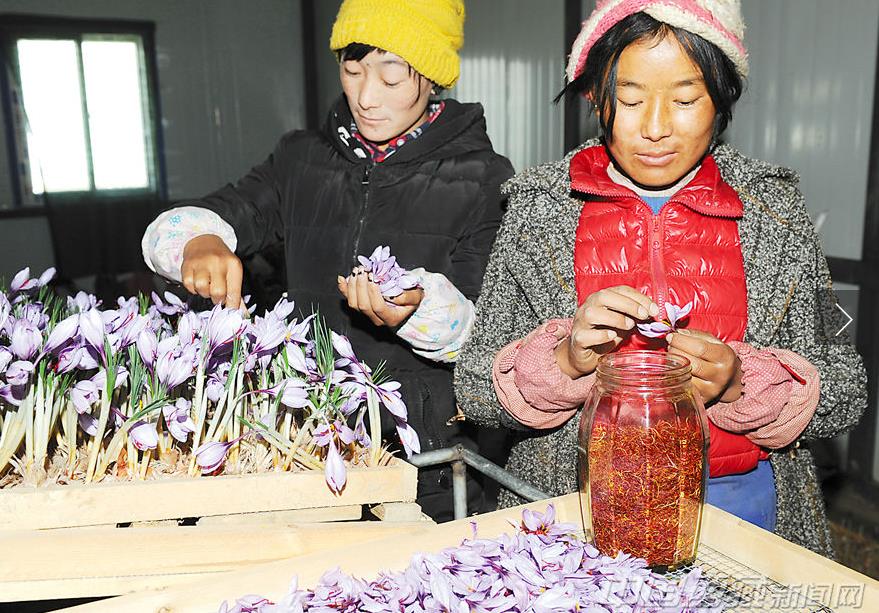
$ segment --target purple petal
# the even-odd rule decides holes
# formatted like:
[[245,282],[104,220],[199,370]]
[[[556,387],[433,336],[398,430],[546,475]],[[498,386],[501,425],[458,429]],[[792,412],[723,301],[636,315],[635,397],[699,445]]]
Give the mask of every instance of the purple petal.
[[2,400],[8,404],[14,406],[20,406],[25,396],[24,392],[26,388],[19,386],[14,386],[10,384],[2,384],[0,387],[0,400]]
[[29,360],[37,354],[43,341],[42,335],[38,328],[32,323],[21,320],[17,320],[13,327],[9,347],[13,354],[20,359]]
[[38,286],[40,287],[44,286],[48,283],[55,277],[56,271],[55,267],[49,267],[41,274],[38,280]]
[[347,477],[345,465],[339,452],[334,443],[329,444],[325,467],[325,475],[326,481],[332,491],[340,494],[346,483]]
[[208,473],[212,473],[224,463],[226,458],[227,453],[233,443],[212,441],[201,445],[195,452],[197,463],[203,472]]
[[106,334],[102,317],[97,309],[92,309],[79,315],[79,327],[80,333],[86,343],[97,351],[102,355],[104,350],[104,339]]
[[281,321],[285,321],[293,311],[295,307],[294,301],[286,299],[286,294],[280,298],[272,309],[272,313]]
[[54,351],[66,343],[70,341],[76,336],[79,326],[79,316],[74,314],[57,323],[50,333],[47,339],[43,350],[48,353]]
[[10,291],[14,293],[20,291],[25,285],[29,279],[29,275],[30,271],[29,267],[25,267],[25,268],[16,273],[10,283]]
[[98,428],[98,421],[95,417],[88,413],[79,414],[78,421],[81,429],[91,436],[95,436]]
[[406,422],[397,421],[396,429],[401,442],[408,457],[410,457],[414,454],[420,453],[421,449],[420,442],[417,432]]
[[90,411],[91,406],[98,400],[99,394],[97,385],[91,380],[83,380],[78,382],[70,389],[69,396],[75,408],[80,415],[84,414]]
[[407,409],[400,395],[395,392],[386,392],[379,387],[379,397],[382,403],[392,415],[400,419],[406,419],[407,415]]
[[664,322],[652,322],[648,324],[637,324],[638,329],[642,335],[651,338],[658,338],[665,337],[673,328]]
[[34,372],[35,366],[32,362],[25,360],[20,360],[11,363],[6,372],[6,378],[8,383],[14,386],[19,386],[26,385],[30,379],[31,374]]
[[353,361],[357,360],[350,342],[346,336],[340,335],[332,331],[331,332],[332,344],[336,351],[338,353],[343,357],[347,358]]
[[673,328],[677,326],[677,322],[687,316],[691,312],[693,305],[692,300],[682,307],[669,303],[665,303],[666,312],[668,316],[668,320]]
[[356,437],[354,431],[349,427],[345,424],[340,421],[335,421],[335,427],[336,431],[341,442],[347,445],[353,443]]

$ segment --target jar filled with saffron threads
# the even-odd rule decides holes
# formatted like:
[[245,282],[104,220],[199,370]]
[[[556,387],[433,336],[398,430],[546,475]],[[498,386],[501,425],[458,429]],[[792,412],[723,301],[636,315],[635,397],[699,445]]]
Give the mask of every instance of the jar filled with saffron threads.
[[691,381],[691,366],[686,358],[662,352],[643,350],[606,354],[599,360],[595,384],[583,410],[579,427],[578,458],[580,502],[586,536],[602,553],[613,556],[620,551],[645,559],[651,568],[660,572],[672,570],[693,561],[696,557],[708,471],[708,425],[704,406]]

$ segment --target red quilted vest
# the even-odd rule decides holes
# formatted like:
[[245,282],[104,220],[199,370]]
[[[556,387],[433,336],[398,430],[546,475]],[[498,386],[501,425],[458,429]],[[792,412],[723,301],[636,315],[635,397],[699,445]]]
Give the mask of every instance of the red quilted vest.
[[[603,145],[581,150],[570,162],[571,189],[591,196],[583,206],[576,235],[574,259],[578,304],[595,291],[618,285],[629,285],[650,296],[661,306],[668,302],[682,306],[691,300],[694,304],[685,327],[707,331],[723,341],[742,341],[747,324],[747,290],[737,222],[744,209],[735,191],[723,181],[712,157],[707,155],[693,180],[673,196],[656,215],[634,192],[608,178],[609,157]],[[766,453],[744,436],[720,429],[709,421],[710,436],[709,457],[710,477],[750,471]],[[621,345],[622,349],[664,349],[665,341],[648,339],[639,334],[631,334]]]

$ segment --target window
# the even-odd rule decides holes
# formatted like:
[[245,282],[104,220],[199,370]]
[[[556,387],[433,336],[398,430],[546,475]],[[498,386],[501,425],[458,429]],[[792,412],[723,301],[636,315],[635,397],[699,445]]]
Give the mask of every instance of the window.
[[155,64],[153,56],[153,25],[145,22],[103,22],[6,15],[2,17],[2,49],[4,56],[4,92],[15,188],[20,204],[40,203],[45,197],[158,194],[163,192],[159,156],[158,104],[155,95]]

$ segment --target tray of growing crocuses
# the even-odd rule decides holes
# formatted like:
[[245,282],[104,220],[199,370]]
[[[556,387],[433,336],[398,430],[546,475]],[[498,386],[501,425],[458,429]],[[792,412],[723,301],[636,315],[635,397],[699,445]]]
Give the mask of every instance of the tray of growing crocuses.
[[[326,327],[317,315],[294,317],[295,303],[285,298],[261,314],[217,307],[202,311],[191,310],[174,294],[119,298],[115,304],[102,304],[86,292],[63,298],[51,290],[52,269],[32,278],[24,268],[0,294],[0,528],[49,528],[195,516],[220,512],[239,513],[278,508],[289,484],[272,481],[275,496],[249,495],[247,489],[228,495],[229,478],[266,477],[251,481],[266,491],[267,479],[302,474],[321,476],[314,506],[332,504],[334,498],[355,503],[414,499],[414,469],[389,453],[380,438],[380,406],[392,416],[405,454],[419,451],[418,437],[410,426],[398,384],[383,375],[381,367],[360,362],[347,339]],[[412,492],[349,495],[359,474],[392,470],[403,465],[410,471],[391,480]],[[119,486],[181,482],[192,483],[191,495],[168,495],[162,504],[149,505],[130,497]],[[218,512],[216,501],[223,491],[224,507]],[[162,490],[153,488],[151,497],[162,498]],[[94,497],[100,492],[113,492],[104,499]],[[213,486],[201,497],[198,488]]]

